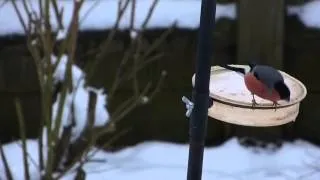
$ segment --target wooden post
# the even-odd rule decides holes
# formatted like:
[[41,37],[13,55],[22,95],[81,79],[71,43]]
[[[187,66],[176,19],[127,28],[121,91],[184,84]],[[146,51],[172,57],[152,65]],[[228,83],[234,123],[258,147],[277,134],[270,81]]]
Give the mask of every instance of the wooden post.
[[238,31],[237,60],[237,64],[246,64],[249,60],[253,60],[259,63],[269,64],[277,68],[282,68],[283,64],[283,41],[284,25],[285,5],[284,0],[240,0],[238,4]]

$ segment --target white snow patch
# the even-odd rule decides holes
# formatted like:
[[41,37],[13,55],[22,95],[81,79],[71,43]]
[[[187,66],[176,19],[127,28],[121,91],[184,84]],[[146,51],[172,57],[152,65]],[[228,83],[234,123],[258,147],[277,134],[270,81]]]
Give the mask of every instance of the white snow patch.
[[57,39],[58,40],[62,40],[66,38],[68,32],[67,29],[63,29],[65,30],[60,29],[57,34],[56,40]]
[[[291,179],[316,180],[320,179],[320,173],[317,169],[320,165],[319,161],[320,155],[320,150],[319,148],[304,141],[299,140],[292,143],[286,143],[278,150],[274,152],[267,151],[261,151],[257,153],[249,149],[239,145],[237,140],[234,138],[217,147],[205,148],[204,157],[203,172],[202,176],[204,180],[214,179],[225,180],[284,180]],[[84,168],[87,174],[87,180],[104,179],[110,179],[125,180],[129,179],[133,180],[150,179],[156,180],[171,179],[186,179],[188,156],[188,144],[178,144],[159,142],[154,141],[152,142],[144,142],[132,147],[130,147],[114,153],[109,152],[99,151],[91,158],[100,161],[87,163]],[[16,146],[12,143],[4,146],[7,157],[15,173],[15,177],[23,177],[23,172],[20,146]],[[29,152],[34,159],[37,160],[37,146],[36,141],[28,141]],[[61,179],[68,180],[74,179],[74,172],[70,172]],[[0,177],[4,179],[3,169],[0,165]],[[36,174],[35,167],[32,172]],[[91,153],[97,149],[93,148]]]
[[[16,141],[4,145],[2,146],[3,150],[11,171],[14,180],[23,180],[24,178],[24,173],[23,156],[22,145],[22,141]],[[28,158],[28,162],[30,175],[32,180],[40,180],[39,165],[39,156],[38,141],[34,140],[27,140],[26,143],[27,151],[29,155]],[[3,160],[0,155],[0,179],[3,180],[7,180],[6,177],[5,168],[3,162]]]
[[[275,180],[296,179],[300,178],[308,180],[315,180],[320,178],[320,173],[309,165],[320,165],[317,161],[320,156],[320,149],[304,141],[298,141],[292,144],[286,142],[280,150],[273,153],[269,152],[256,153],[239,145],[234,137],[221,146],[213,148],[206,148],[204,153],[203,172],[203,180],[213,179],[226,180],[249,180],[253,179],[266,180]],[[167,179],[182,179],[186,178],[188,158],[188,145],[180,145],[171,143],[155,142],[145,142],[115,153],[101,152],[93,158],[100,159],[108,159],[107,163],[103,164],[95,163],[91,163],[85,166],[86,171],[89,179],[104,179],[110,177],[119,180],[133,179],[131,180],[148,179],[158,180]],[[64,179],[67,180],[75,176],[71,174]]]
[[[177,27],[192,29],[198,28],[200,19],[201,0],[161,0],[157,4],[148,24],[147,24],[146,28],[166,28],[176,23]],[[80,11],[80,30],[102,30],[112,28],[115,24],[118,12],[118,0],[101,0],[99,1],[85,1]],[[298,15],[299,19],[308,27],[320,28],[320,0],[314,0],[298,6],[287,6],[287,15]],[[23,28],[13,7],[12,3],[8,2],[1,6],[0,17],[7,17],[0,19],[0,35],[20,34],[24,34]],[[131,18],[131,3],[130,3],[121,20],[119,25],[119,29],[127,29],[133,26],[137,30],[141,29],[141,27],[147,15],[153,1],[151,0],[136,0],[136,7],[134,24],[131,26],[130,22]],[[217,4],[216,11],[216,21],[223,17],[230,19],[235,20],[237,15],[236,4],[234,3],[227,4]],[[64,27],[69,27],[74,7],[73,1],[59,1],[58,3],[59,9],[64,9],[63,23]],[[21,12],[24,21],[27,22],[28,18],[22,4],[22,1],[16,1],[17,5]],[[36,15],[39,14],[38,5],[38,1],[30,1],[29,3]],[[52,8],[51,10],[51,20],[53,29],[57,30],[58,26]],[[58,33],[58,39],[64,38],[67,32],[63,31]]]
[[[57,62],[58,63],[53,75],[53,76],[55,83],[59,81],[65,81],[65,74],[67,67],[68,60],[68,56],[64,55],[61,56],[59,60],[58,57],[57,57],[53,55],[51,57],[51,62],[54,66]],[[72,75],[72,84],[75,89],[78,86],[82,86],[84,85],[84,81],[85,75],[81,69],[77,66],[76,65],[72,65],[71,69]]]
[[306,3],[299,6],[288,6],[287,11],[288,11],[288,15],[292,16],[293,15],[297,15],[299,19],[306,27],[313,28],[320,28],[320,2],[319,0],[315,0]]
[[[75,65],[72,65],[72,73],[73,91],[67,94],[66,98],[64,102],[64,107],[62,117],[61,127],[65,127],[72,124],[72,103],[74,106],[74,116],[75,124],[72,129],[71,143],[73,142],[80,136],[84,129],[87,123],[88,108],[89,96],[89,91],[94,92],[97,96],[94,127],[106,125],[109,119],[109,114],[106,108],[107,104],[106,101],[107,95],[103,91],[103,89],[97,89],[92,87],[86,86],[85,88],[85,75],[80,68]],[[55,70],[54,75],[54,79],[56,82],[65,80],[65,72],[68,60],[67,56],[63,55],[60,59],[59,63]],[[53,104],[52,111],[52,124],[54,125],[58,113],[59,103],[62,100],[59,92],[56,102]],[[44,127],[43,141],[46,145],[47,132]],[[52,63],[57,63],[57,57],[52,54]],[[63,131],[63,128],[60,128],[60,137]]]
[[[177,21],[177,26],[183,28],[196,28],[199,26],[201,1],[187,0],[160,0],[157,4],[149,22],[146,28],[165,28],[170,26]],[[112,28],[115,24],[118,12],[118,0],[102,0],[98,2],[94,1],[85,1],[80,11],[80,30],[89,30],[95,29],[99,30]],[[24,34],[23,28],[20,23],[17,15],[11,2],[4,4],[0,11],[0,17],[7,17],[5,18],[0,18],[0,35],[19,34]],[[140,29],[148,13],[148,11],[152,4],[153,0],[136,0],[135,19],[133,26],[137,29]],[[236,15],[236,7],[234,3],[230,4],[217,4],[216,11],[216,20],[225,17],[231,19],[235,19]],[[59,9],[64,9],[64,13],[63,21],[64,27],[69,27],[74,7],[74,1],[58,1]],[[130,27],[131,7],[131,1],[120,22],[119,27],[121,29],[126,29]],[[21,11],[24,21],[27,22],[28,18],[23,7],[22,1],[16,1],[18,7]],[[29,3],[36,14],[39,14],[38,1],[30,1]],[[53,28],[57,31],[57,21],[54,15],[53,9],[51,9],[51,16],[50,16]],[[59,36],[60,38],[64,36]]]

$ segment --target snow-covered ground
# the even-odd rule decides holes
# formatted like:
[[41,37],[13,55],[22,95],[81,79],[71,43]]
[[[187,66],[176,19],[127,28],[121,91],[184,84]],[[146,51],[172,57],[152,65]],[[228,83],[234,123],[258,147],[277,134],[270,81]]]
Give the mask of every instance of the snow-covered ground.
[[[257,152],[239,145],[237,140],[234,138],[217,147],[206,148],[204,153],[203,180],[210,180],[214,179],[225,180],[320,180],[320,149],[304,141],[297,141],[293,143],[285,143],[282,148],[274,152],[266,150],[261,150]],[[118,180],[139,180],[144,179],[161,180],[165,179],[170,180],[178,180],[186,178],[188,155],[188,145],[177,144],[161,142],[145,142],[113,153],[109,152],[99,151],[92,158],[100,162],[91,162],[85,165],[84,168],[87,174],[87,180],[113,179]],[[17,142],[13,142],[4,146],[4,150],[14,175],[15,180],[22,180],[23,175],[22,152],[21,147]],[[37,169],[38,155],[38,145],[36,140],[28,140],[27,144],[30,156],[30,171],[33,176],[32,180],[36,180],[39,174]],[[71,172],[62,178],[64,180],[70,180],[74,179],[75,172]],[[3,166],[0,162],[0,179],[5,179]]]
[[[192,0],[160,0],[157,4],[146,28],[155,28],[168,27],[172,25],[176,22],[177,27],[196,28],[199,24],[200,8],[201,4],[200,1]],[[108,29],[113,27],[116,21],[118,13],[118,0],[101,0],[99,1],[85,1],[80,11],[80,21],[81,19],[80,27],[82,30],[91,29]],[[23,30],[15,11],[11,3],[6,3],[0,10],[0,17],[11,17],[9,18],[0,18],[0,25],[5,24],[5,26],[0,26],[0,35],[3,35],[15,33],[22,34]],[[154,0],[136,0],[134,28],[139,29],[143,23]],[[235,4],[219,5],[218,3],[216,13],[216,19],[223,17],[234,19],[236,15],[236,9]],[[66,27],[69,25],[72,15],[73,7],[73,1],[60,1],[59,4],[60,8],[63,7],[64,11],[64,15],[63,22]],[[131,4],[130,2],[120,22],[119,27],[121,30],[130,27],[131,15]],[[23,16],[26,22],[27,18],[22,2],[17,2],[19,8],[23,11]],[[30,1],[35,12],[39,13],[38,5],[37,1]],[[57,29],[57,23],[52,10],[52,15],[51,19],[53,23],[53,27]]]
[[299,6],[293,6],[287,7],[287,11],[288,15],[297,15],[299,19],[306,27],[315,28],[320,28],[320,0],[314,0]]
[[[149,22],[146,28],[165,28],[170,26],[176,22],[177,27],[193,29],[199,27],[199,21],[201,1],[199,0],[160,0],[157,4]],[[118,0],[100,0],[98,1],[85,1],[80,12],[80,30],[98,29],[99,30],[112,28],[114,26],[118,12]],[[320,28],[320,0],[315,0],[299,6],[287,6],[287,15],[297,15],[302,22],[308,27]],[[10,2],[0,6],[0,17],[7,17],[5,18],[0,18],[0,35],[22,34],[23,30],[12,4]],[[136,0],[136,5],[134,27],[137,29],[141,28],[153,0]],[[229,4],[217,4],[216,13],[216,20],[221,18],[236,19],[236,3],[231,3]],[[59,1],[59,7],[64,9],[64,14],[63,23],[67,28],[71,19],[73,8],[73,1]],[[130,27],[131,6],[130,3],[120,22],[119,29],[125,29]],[[25,21],[27,20],[27,16],[23,8],[22,1],[17,1],[18,8],[22,10],[22,15]],[[35,12],[38,13],[38,1],[30,1],[30,5]],[[57,28],[56,17],[52,14],[51,19],[53,24],[53,28]]]

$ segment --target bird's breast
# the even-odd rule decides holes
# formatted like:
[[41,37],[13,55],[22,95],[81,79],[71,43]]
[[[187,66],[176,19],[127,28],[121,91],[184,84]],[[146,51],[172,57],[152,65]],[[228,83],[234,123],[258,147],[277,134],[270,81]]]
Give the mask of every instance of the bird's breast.
[[244,76],[244,81],[247,88],[250,92],[260,97],[261,98],[269,100],[275,102],[279,100],[280,100],[280,96],[278,92],[273,89],[271,90],[264,84],[259,80],[251,73],[249,73]]

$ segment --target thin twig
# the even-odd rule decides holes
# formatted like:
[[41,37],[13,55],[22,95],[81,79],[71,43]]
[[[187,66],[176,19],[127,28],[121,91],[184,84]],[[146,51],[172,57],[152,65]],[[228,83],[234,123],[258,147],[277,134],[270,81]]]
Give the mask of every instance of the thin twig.
[[[104,42],[101,43],[99,50],[100,51],[99,55],[102,56],[103,56],[105,51],[108,50],[109,46],[110,46],[113,39],[115,35],[121,20],[123,16],[125,11],[127,8],[129,4],[130,0],[126,0],[122,8],[122,6],[123,0],[119,0],[118,5],[118,12],[116,21],[107,38]],[[87,75],[89,80],[93,77],[93,73],[98,63],[98,60],[96,60],[91,66],[88,71]]]
[[143,31],[146,27],[148,23],[149,22],[152,15],[156,6],[159,1],[160,0],[154,0],[151,5],[148,11],[148,13],[141,27],[141,28]]
[[119,138],[130,131],[130,129],[125,129],[116,134],[107,141],[106,143],[102,144],[100,148],[98,150],[98,148],[92,152],[91,151],[90,155],[88,154],[86,158],[88,161],[93,158],[96,153],[100,151],[100,149],[104,149],[109,147],[112,143],[116,142]]
[[0,141],[0,150],[1,158],[3,162],[6,175],[7,179],[9,180],[13,180],[12,172],[11,171],[6,157],[4,152],[3,147]]
[[19,125],[20,135],[22,141],[23,159],[24,169],[24,173],[26,180],[30,180],[29,166],[28,161],[28,157],[26,143],[26,134],[25,130],[24,117],[22,111],[21,103],[19,98],[15,98],[15,103],[16,111],[18,118]]
[[[167,30],[154,42],[153,42],[143,55],[139,55],[139,53],[141,46],[141,40],[137,43],[135,45],[137,46],[138,52],[133,52],[133,46],[134,44],[131,44],[130,48],[125,52],[123,57],[120,63],[120,65],[116,74],[115,79],[110,89],[108,99],[110,100],[113,98],[114,94],[122,81],[126,80],[130,80],[131,78],[135,78],[138,71],[139,71],[149,64],[159,59],[162,55],[160,54],[154,56],[148,59],[146,58],[152,53],[161,45],[172,31],[174,26],[171,27],[171,28]],[[131,53],[135,53],[135,65],[132,69],[132,71],[128,74],[124,73],[123,71],[125,65],[129,59],[129,55],[133,54]],[[137,34],[137,39],[141,38],[141,34]]]
[[6,3],[7,3],[11,0],[4,0],[0,5],[0,9],[6,5]]
[[15,0],[10,0],[14,8],[15,12],[16,12],[19,19],[20,23],[22,26],[26,34],[30,34],[29,33],[28,29],[25,23],[21,14],[20,10],[19,10]]
[[57,20],[58,26],[58,30],[64,29],[63,21],[61,21],[63,18],[63,14],[64,10],[63,12],[63,6],[61,10],[59,10],[57,2],[59,1],[54,0],[50,1],[52,2],[54,11],[54,14]]
[[164,79],[167,75],[167,72],[166,71],[162,71],[158,82],[157,85],[154,90],[149,96],[148,101],[151,101],[159,91],[160,91],[164,81]]
[[[133,71],[136,71],[138,64],[138,58],[137,58],[139,54],[140,53],[141,45],[140,39],[134,39],[133,43],[134,42],[138,42],[136,46],[136,52],[133,56],[133,67],[132,65]],[[136,4],[136,0],[132,0],[131,12],[130,25],[130,30],[133,31],[131,30],[135,29],[134,22],[135,24],[135,16]],[[137,73],[136,72],[133,78],[133,82],[134,96],[137,96],[139,93],[139,85],[137,77]],[[136,55],[137,53],[138,55]]]
[[123,77],[125,73],[124,74],[124,69],[125,65],[129,59],[133,52],[133,47],[131,46],[126,50],[122,59],[121,59],[119,67],[116,73],[115,78],[111,87],[109,91],[108,100],[109,98],[109,100],[113,98],[114,94],[116,91],[121,82],[121,80]]
[[149,82],[144,88],[140,95],[128,106],[127,107],[122,109],[123,110],[117,110],[115,111],[120,113],[114,113],[111,117],[110,123],[111,122],[115,123],[121,119],[134,109],[141,101],[142,97],[144,97],[147,93],[151,87],[151,83]]
[[[27,152],[27,156],[29,160],[30,158],[31,163],[36,167],[38,167],[39,166],[36,161],[28,151]],[[20,146],[21,150],[23,147],[23,145],[19,143],[15,143],[19,146]]]
[[[74,162],[69,165],[70,166],[65,167],[64,171],[58,175],[56,179],[60,179],[62,177],[73,168],[75,163],[80,161],[81,162],[84,164],[88,162],[99,150],[97,149],[91,153],[89,154],[88,154],[90,146],[86,146],[86,149],[83,151],[87,152],[86,156],[84,161],[82,161],[83,154],[78,154],[76,158],[75,157]],[[112,143],[122,135],[127,132],[128,132],[128,130],[126,131],[122,131],[107,141],[103,146],[104,148]],[[94,137],[95,140],[99,138],[100,136],[99,132],[96,136],[95,134]]]

